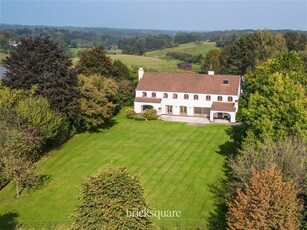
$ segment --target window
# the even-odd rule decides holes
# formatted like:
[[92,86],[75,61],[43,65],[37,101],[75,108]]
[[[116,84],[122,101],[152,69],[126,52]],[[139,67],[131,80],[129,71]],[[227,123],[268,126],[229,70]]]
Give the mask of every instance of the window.
[[173,99],[177,99],[178,97],[178,95],[177,94],[173,94]]
[[156,97],[156,93],[154,92],[152,92],[152,97]]
[[189,99],[189,95],[188,94],[184,94],[184,99]]
[[168,98],[168,94],[166,93],[164,93],[163,96],[163,98]]
[[228,102],[232,102],[233,101],[233,97],[229,96],[228,98]]
[[226,85],[228,85],[229,84],[229,80],[223,80],[223,84]]
[[198,100],[198,95],[194,95],[194,100]]
[[166,114],[172,114],[173,112],[173,106],[171,105],[166,105]]
[[217,100],[220,101],[222,101],[222,96],[218,96]]
[[206,98],[207,101],[210,101],[211,100],[211,96],[209,95],[207,95]]
[[143,92],[142,95],[143,97],[147,97],[147,93],[145,92]]
[[180,115],[187,115],[187,107],[185,106],[180,106]]

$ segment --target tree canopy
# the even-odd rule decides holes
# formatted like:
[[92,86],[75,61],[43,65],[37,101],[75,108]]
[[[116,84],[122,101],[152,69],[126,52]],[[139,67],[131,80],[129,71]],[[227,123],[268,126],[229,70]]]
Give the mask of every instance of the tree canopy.
[[9,55],[4,60],[4,64],[7,69],[3,83],[11,88],[18,89],[31,89],[32,86],[36,85],[37,89],[36,93],[43,96],[48,99],[52,107],[64,113],[69,119],[71,123],[78,123],[78,117],[79,105],[78,103],[79,95],[76,88],[77,78],[76,72],[72,67],[72,62],[63,52],[56,43],[47,37],[35,36],[37,37],[28,37],[21,39],[20,45],[17,46],[16,49],[11,51]]
[[237,140],[240,144],[244,138],[244,143],[259,143],[265,140],[274,140],[291,135],[297,135],[302,138],[306,138],[307,132],[307,120],[306,75],[303,70],[302,62],[297,53],[292,52],[285,53],[273,59],[268,61],[257,67],[255,71],[244,76],[244,97],[247,102],[247,107],[242,109],[242,123],[240,127],[240,131]]
[[208,73],[209,70],[213,70],[216,74],[220,74],[221,72],[221,64],[220,60],[221,50],[217,49],[213,49],[212,51],[211,49],[203,59],[201,65],[201,71],[204,73]]
[[299,220],[302,207],[299,204],[297,198],[297,191],[293,183],[289,182],[285,182],[284,183],[282,173],[276,169],[274,164],[264,170],[259,172],[252,168],[252,176],[244,191],[240,187],[237,191],[237,195],[233,202],[228,202],[227,205],[229,210],[227,216],[227,221],[228,229],[233,230],[256,229],[283,229],[294,230],[299,229],[300,224]]
[[116,104],[114,103],[117,92],[117,87],[115,81],[109,78],[105,78],[101,76],[97,75],[83,76],[85,75],[78,75],[78,87],[80,91],[81,95],[81,126],[87,129],[96,128],[104,124],[112,118],[116,108]]
[[112,76],[113,69],[111,57],[106,56],[106,52],[103,46],[99,45],[91,49],[86,50],[80,54],[80,59],[78,64],[78,68],[80,68],[81,75],[82,74],[83,74],[87,76],[91,75],[96,74],[103,76],[108,77]]
[[222,65],[222,73],[227,74],[236,74],[243,75],[248,72],[254,70],[258,65],[267,60],[274,57],[279,54],[287,51],[285,43],[285,39],[280,35],[274,35],[268,31],[256,31],[256,32],[249,34],[241,36],[234,41],[233,43],[223,49],[220,60]]
[[72,217],[74,221],[74,229],[151,229],[151,222],[148,217],[132,216],[127,216],[127,211],[140,211],[149,208],[144,198],[144,191],[137,176],[131,175],[125,167],[116,168],[110,167],[103,171],[101,170],[97,173],[85,179],[82,183],[80,202],[76,209],[77,214],[73,215]]

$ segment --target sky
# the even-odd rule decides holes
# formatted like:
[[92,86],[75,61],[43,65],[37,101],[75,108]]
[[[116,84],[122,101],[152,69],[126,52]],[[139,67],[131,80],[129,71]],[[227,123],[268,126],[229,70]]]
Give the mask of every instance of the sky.
[[243,0],[239,1],[229,0],[199,0],[195,1],[171,0],[95,0],[18,0],[0,0],[0,23],[10,24],[29,25],[68,26],[121,28],[140,29],[185,30],[203,31],[214,30],[245,29],[282,29],[307,30],[307,0],[271,0],[267,1],[261,0]]

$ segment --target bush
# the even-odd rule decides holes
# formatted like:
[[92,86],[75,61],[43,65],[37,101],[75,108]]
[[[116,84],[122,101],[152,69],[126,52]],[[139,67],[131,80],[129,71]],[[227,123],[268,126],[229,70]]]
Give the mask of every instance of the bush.
[[159,116],[158,117],[157,112],[156,110],[152,108],[152,109],[147,110],[143,113],[143,117],[144,117],[148,120],[157,120]]
[[134,118],[137,114],[134,110],[133,108],[128,108],[125,113],[126,113],[125,117],[126,115],[126,118],[130,119],[134,119]]

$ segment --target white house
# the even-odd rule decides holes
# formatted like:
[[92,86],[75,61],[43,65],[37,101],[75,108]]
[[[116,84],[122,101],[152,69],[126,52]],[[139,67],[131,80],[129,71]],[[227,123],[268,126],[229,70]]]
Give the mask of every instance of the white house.
[[148,108],[155,108],[159,115],[168,114],[168,115],[189,116],[196,116],[207,117],[211,122],[215,118],[228,118],[233,123],[235,122],[235,118],[238,107],[238,101],[241,89],[240,87],[241,77],[238,75],[214,75],[214,71],[209,71],[208,75],[206,74],[193,74],[171,73],[166,73],[144,72],[143,68],[140,68],[138,74],[139,81],[136,90],[136,96],[134,104],[134,108],[137,113],[141,113]]

